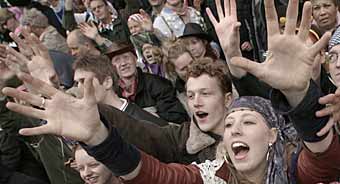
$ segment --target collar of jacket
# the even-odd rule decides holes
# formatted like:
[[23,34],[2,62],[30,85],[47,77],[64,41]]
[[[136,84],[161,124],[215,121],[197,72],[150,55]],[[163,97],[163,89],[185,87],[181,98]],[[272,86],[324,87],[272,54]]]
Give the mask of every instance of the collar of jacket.
[[193,121],[191,121],[190,126],[189,133],[189,137],[186,143],[186,149],[189,154],[195,154],[211,145],[213,145],[216,141],[214,138],[207,134],[201,131]]

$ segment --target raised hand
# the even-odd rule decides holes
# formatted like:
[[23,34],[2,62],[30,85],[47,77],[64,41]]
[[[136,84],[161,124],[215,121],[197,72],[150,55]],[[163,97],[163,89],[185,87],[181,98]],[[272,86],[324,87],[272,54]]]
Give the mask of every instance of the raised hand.
[[7,54],[6,63],[13,71],[17,73],[21,72],[30,73],[31,75],[52,85],[59,85],[57,75],[55,69],[54,71],[54,66],[50,56],[48,50],[40,41],[34,34],[25,35],[25,39],[19,39],[16,41],[27,43],[29,48],[32,52],[32,53],[29,59],[23,54],[18,52],[12,48],[7,47]]
[[287,9],[287,21],[286,21],[284,33],[280,35],[279,25],[273,0],[265,0],[265,5],[267,25],[268,35],[268,56],[265,62],[261,63],[257,63],[246,59],[238,57],[232,58],[232,64],[249,72],[273,87],[282,91],[283,93],[288,94],[300,93],[307,90],[311,76],[312,66],[314,59],[321,49],[325,47],[330,37],[329,33],[324,34],[322,38],[312,46],[308,45],[306,41],[308,37],[311,21],[311,2],[305,2],[303,10],[302,21],[298,32],[296,35],[296,27],[298,11],[298,0],[290,0]]
[[[11,110],[32,117],[46,120],[47,124],[38,127],[21,129],[18,133],[29,136],[31,135],[52,134],[67,137],[71,139],[81,141],[90,145],[96,145],[103,141],[107,136],[108,132],[104,125],[100,122],[99,114],[93,88],[92,79],[85,80],[84,97],[80,99],[75,98],[62,92],[38,79],[34,78],[28,74],[21,73],[17,76],[45,97],[45,99],[40,96],[10,88],[4,88],[3,91],[4,94],[26,102],[34,106],[25,106],[11,102],[7,103],[7,107]],[[40,109],[32,107],[40,107]]]
[[[15,72],[11,71],[8,67],[6,63],[7,54],[6,47],[8,46],[0,44],[0,88],[1,90],[3,86],[4,87],[6,81],[12,78],[15,74]],[[1,95],[1,91],[0,93]]]
[[320,136],[324,135],[326,133],[333,127],[334,123],[339,122],[340,120],[340,88],[338,88],[334,94],[329,94],[325,96],[320,98],[319,101],[320,104],[326,105],[326,107],[325,108],[321,110],[316,112],[316,116],[318,117],[331,116],[332,120],[322,129],[319,131],[317,135]]
[[78,26],[81,32],[87,37],[93,40],[95,40],[97,35],[98,35],[98,30],[96,26],[93,22],[88,23],[84,22],[82,24],[81,22]]
[[206,10],[207,14],[214,27],[220,43],[227,60],[230,70],[233,76],[237,77],[241,77],[247,73],[242,69],[231,66],[230,63],[231,58],[237,56],[241,56],[241,51],[239,47],[240,43],[239,26],[240,28],[241,23],[237,21],[237,13],[236,4],[235,0],[224,0],[224,7],[225,13],[223,13],[222,5],[220,0],[215,0],[218,16],[218,22],[208,7]]
[[153,32],[153,25],[151,17],[142,9],[140,9],[140,12],[139,10],[141,17],[140,19],[137,19],[137,23],[138,21],[141,25],[144,31],[151,32]]
[[[22,53],[25,57],[30,58],[32,57],[33,53],[33,52],[29,44],[29,43],[26,42],[26,40],[20,38],[15,34],[11,32],[10,34],[9,34],[12,39],[16,42],[20,51],[20,53]],[[28,37],[30,34],[27,29],[23,28],[21,32],[21,33],[24,37]]]

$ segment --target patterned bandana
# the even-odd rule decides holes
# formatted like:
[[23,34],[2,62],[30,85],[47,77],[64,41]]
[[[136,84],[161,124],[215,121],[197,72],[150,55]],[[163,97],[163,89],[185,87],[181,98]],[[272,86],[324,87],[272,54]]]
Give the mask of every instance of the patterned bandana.
[[294,139],[296,135],[296,131],[291,124],[286,124],[284,118],[274,110],[272,106],[270,101],[260,97],[254,96],[244,96],[234,100],[230,108],[229,113],[241,110],[251,110],[255,111],[259,113],[263,116],[269,128],[277,128],[278,132],[278,136],[276,141],[269,150],[269,156],[267,162],[268,162],[267,175],[265,179],[265,184],[284,184],[288,183],[288,179],[287,174],[284,170],[286,161],[284,156],[285,150],[285,144],[286,142]]
[[329,42],[328,46],[328,50],[329,50],[335,46],[340,44],[340,27],[339,25],[333,34]]

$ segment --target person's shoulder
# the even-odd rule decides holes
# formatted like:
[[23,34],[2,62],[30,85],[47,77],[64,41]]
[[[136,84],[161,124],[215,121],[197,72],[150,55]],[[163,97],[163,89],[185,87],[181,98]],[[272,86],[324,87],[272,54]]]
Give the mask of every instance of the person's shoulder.
[[153,83],[154,82],[166,85],[171,85],[172,87],[172,85],[171,81],[163,77],[156,75],[140,71],[141,73],[141,77],[142,75],[143,80],[145,80],[145,82],[148,82]]

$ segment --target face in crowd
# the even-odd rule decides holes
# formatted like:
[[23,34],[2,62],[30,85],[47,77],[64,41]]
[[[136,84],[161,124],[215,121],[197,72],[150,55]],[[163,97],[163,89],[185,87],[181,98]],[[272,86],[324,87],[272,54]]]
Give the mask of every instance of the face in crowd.
[[81,45],[76,35],[71,33],[72,34],[69,34],[66,41],[67,41],[67,44],[71,52],[71,55],[75,57],[78,57],[90,52],[90,47],[88,43],[82,44]]
[[223,142],[225,147],[236,170],[244,174],[249,175],[259,170],[263,170],[267,167],[266,163],[266,159],[267,153],[269,149],[269,145],[274,143],[276,141],[277,131],[273,128],[269,128],[266,121],[263,116],[259,113],[255,111],[251,110],[237,110],[227,115],[225,122],[225,127],[224,138]]
[[136,74],[137,70],[136,65],[137,59],[135,55],[131,52],[126,52],[122,54],[120,54],[112,58],[112,63],[116,70],[119,77],[120,78],[130,78],[134,76]]
[[327,60],[329,64],[329,71],[332,79],[337,87],[339,87],[340,85],[340,61],[339,57],[340,51],[340,45],[335,45],[337,46],[332,47],[328,53]]
[[142,28],[140,24],[137,22],[133,20],[129,20],[128,22],[128,26],[129,30],[132,35],[136,35],[142,32]]
[[120,182],[118,178],[114,177],[112,173],[106,166],[101,163],[97,161],[92,157],[88,155],[84,149],[78,149],[75,153],[75,159],[77,166],[77,168],[79,172],[81,177],[85,182],[87,184],[120,184]]
[[212,77],[207,74],[203,74],[198,77],[189,77],[186,84],[187,92],[187,96],[188,106],[191,113],[197,121],[197,123],[200,129],[205,132],[212,132],[218,134],[223,134],[224,126],[223,122],[227,109],[228,104],[231,102],[231,93],[223,93],[219,83],[219,79]]
[[205,55],[206,51],[206,47],[207,41],[194,36],[190,37],[185,38],[185,43],[189,44],[187,46],[187,47],[193,57],[197,58],[201,58]]
[[98,20],[104,20],[111,15],[109,6],[103,2],[105,1],[103,0],[92,0],[89,5],[90,5],[90,8],[93,13]]
[[334,28],[335,28],[337,21],[337,14],[338,10],[336,5],[335,2],[337,0],[314,0],[312,1],[313,17],[319,27],[324,30],[330,30]]
[[94,72],[88,71],[81,69],[76,69],[74,75],[74,81],[78,82],[77,83],[77,86],[82,93],[84,90],[84,83],[86,79],[93,78],[93,84],[95,92],[95,96],[98,103],[105,103],[105,100],[108,94],[109,95],[111,94],[108,92],[112,91],[112,88],[113,82],[111,78],[112,77],[106,77],[101,83],[95,75]]
[[162,62],[162,56],[163,56],[161,48],[154,46],[150,44],[144,44],[142,48],[143,56],[148,64],[158,64]]
[[174,59],[170,61],[174,65],[175,71],[178,77],[184,81],[186,80],[188,66],[192,63],[193,63],[194,59],[193,58],[189,52],[184,52],[184,53],[180,55],[177,59]]

